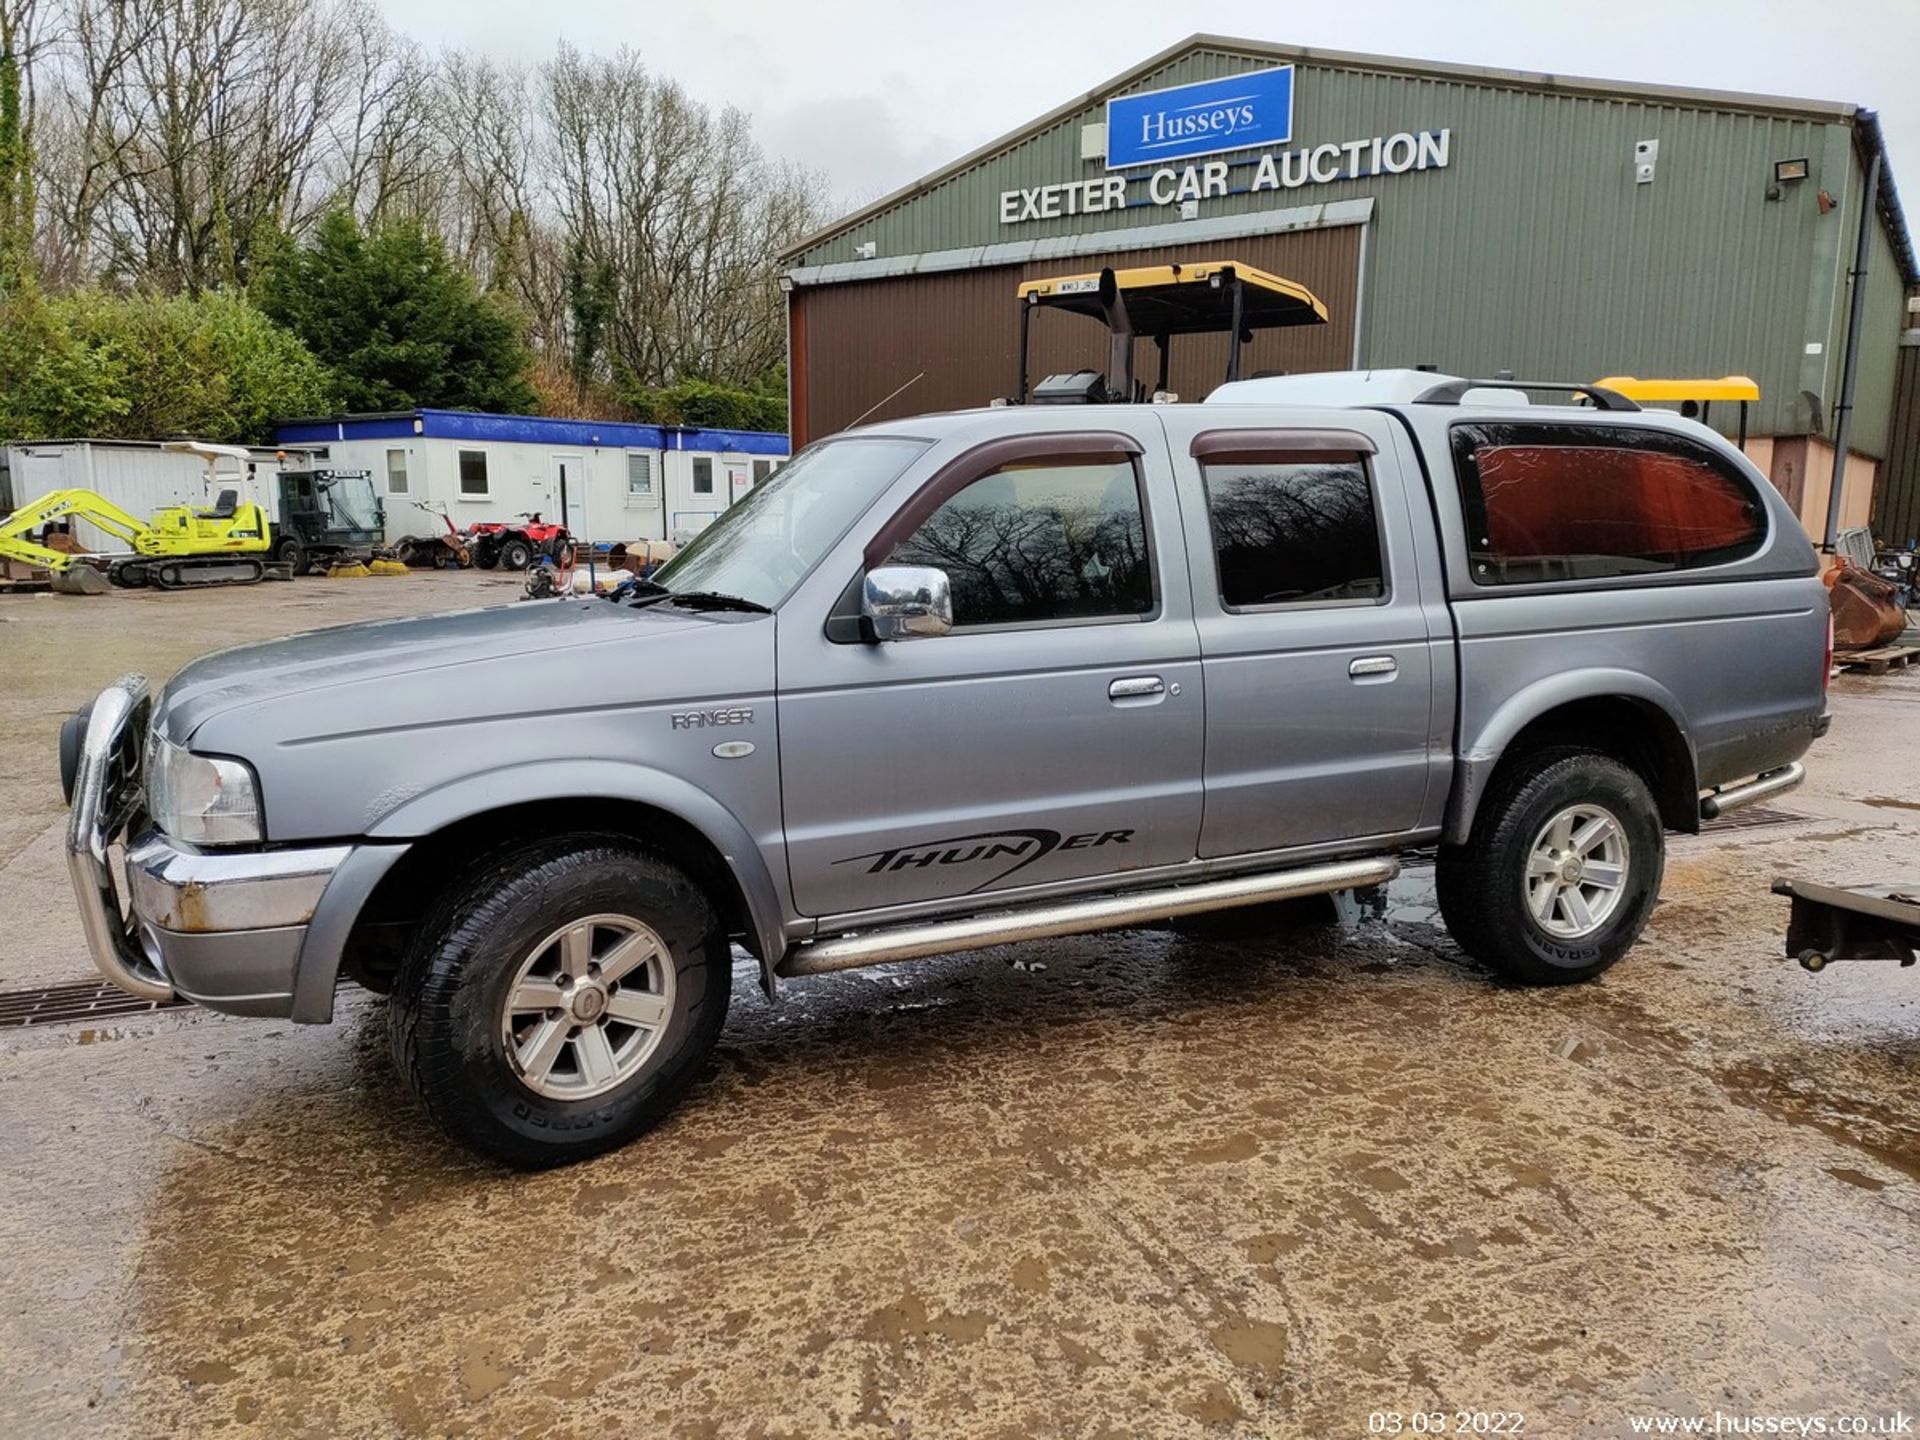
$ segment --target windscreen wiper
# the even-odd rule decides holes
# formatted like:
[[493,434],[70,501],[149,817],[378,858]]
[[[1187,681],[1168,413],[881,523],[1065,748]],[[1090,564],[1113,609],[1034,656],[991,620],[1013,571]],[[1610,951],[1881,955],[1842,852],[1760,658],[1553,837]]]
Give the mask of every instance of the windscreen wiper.
[[771,613],[770,607],[745,597],[711,591],[690,591],[686,592],[673,592],[665,598],[693,609],[704,610],[729,610],[756,613]]
[[670,597],[673,593],[666,587],[650,579],[637,576],[629,576],[621,581],[611,590],[606,593],[606,598],[620,602],[640,606],[655,604]]

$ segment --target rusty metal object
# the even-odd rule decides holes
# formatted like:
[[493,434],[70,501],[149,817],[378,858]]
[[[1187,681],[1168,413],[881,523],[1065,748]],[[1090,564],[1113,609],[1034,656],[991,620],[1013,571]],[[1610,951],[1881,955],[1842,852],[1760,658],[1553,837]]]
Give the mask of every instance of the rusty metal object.
[[1908,967],[1920,962],[1920,884],[1840,887],[1782,877],[1774,882],[1773,893],[1790,897],[1793,903],[1784,949],[1810,972],[1817,972],[1835,959],[1890,959]]
[[1906,624],[1905,612],[1898,602],[1898,587],[1843,557],[1826,575],[1834,623],[1835,651],[1866,650],[1889,644],[1900,636]]

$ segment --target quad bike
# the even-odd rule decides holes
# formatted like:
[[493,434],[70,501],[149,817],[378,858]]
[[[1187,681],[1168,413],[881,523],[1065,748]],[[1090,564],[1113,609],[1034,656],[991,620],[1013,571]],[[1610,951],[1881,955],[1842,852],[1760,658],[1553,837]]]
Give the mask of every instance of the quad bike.
[[484,569],[523,570],[543,556],[559,561],[561,547],[571,543],[572,537],[564,525],[544,522],[539,512],[521,512],[517,522],[477,522],[467,533],[475,564]]
[[413,501],[414,506],[439,517],[445,527],[445,533],[428,536],[406,536],[394,544],[394,558],[409,566],[431,568],[469,568],[474,562],[474,556],[465,538],[448,516],[443,502]]

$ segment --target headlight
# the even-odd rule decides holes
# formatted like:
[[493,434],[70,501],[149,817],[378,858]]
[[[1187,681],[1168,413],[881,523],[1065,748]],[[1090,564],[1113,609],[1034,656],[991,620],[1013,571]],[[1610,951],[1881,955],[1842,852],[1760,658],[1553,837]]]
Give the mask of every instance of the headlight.
[[158,736],[157,729],[148,760],[148,809],[155,824],[170,837],[189,843],[213,846],[262,842],[264,836],[259,810],[257,786],[251,767],[237,760],[197,755]]

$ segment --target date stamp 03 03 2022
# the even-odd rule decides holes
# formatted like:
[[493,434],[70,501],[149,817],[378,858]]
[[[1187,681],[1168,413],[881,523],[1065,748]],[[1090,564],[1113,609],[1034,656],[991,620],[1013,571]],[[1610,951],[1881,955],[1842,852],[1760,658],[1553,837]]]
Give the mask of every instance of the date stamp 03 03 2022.
[[[1621,1416],[1620,1434],[1678,1435],[1861,1436],[1920,1436],[1920,1426],[1911,1412],[1900,1411],[1890,1415],[1775,1415],[1729,1414],[1715,1410],[1711,1415]],[[1369,1436],[1522,1436],[1528,1434],[1524,1413],[1507,1410],[1454,1409],[1450,1410],[1375,1410],[1368,1413],[1365,1433]]]

